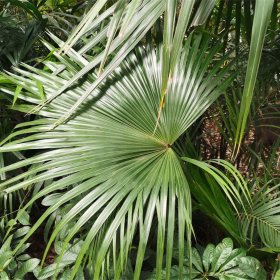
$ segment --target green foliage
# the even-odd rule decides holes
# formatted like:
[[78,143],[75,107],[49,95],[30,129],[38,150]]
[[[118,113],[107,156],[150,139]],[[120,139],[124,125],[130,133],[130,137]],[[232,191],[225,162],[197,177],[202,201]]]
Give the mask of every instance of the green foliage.
[[[190,235],[190,196],[187,182],[182,167],[181,155],[171,148],[175,141],[208,107],[217,98],[236,76],[237,71],[231,70],[235,62],[229,58],[229,54],[209,67],[211,61],[223,45],[217,43],[205,58],[204,54],[212,38],[198,34],[191,35],[185,43],[185,48],[177,64],[170,88],[170,93],[166,98],[166,104],[155,134],[151,136],[154,130],[160,98],[161,57],[157,56],[163,46],[159,29],[156,50],[149,35],[146,40],[146,50],[140,45],[121,65],[100,89],[105,91],[95,92],[101,97],[92,100],[82,114],[68,123],[60,130],[46,132],[51,126],[53,120],[59,118],[60,112],[72,106],[73,100],[78,100],[91,86],[89,82],[93,82],[97,79],[95,74],[88,75],[88,79],[40,110],[42,117],[46,113],[53,119],[39,119],[28,124],[31,128],[20,130],[5,140],[26,132],[33,133],[25,139],[12,141],[1,148],[3,152],[34,148],[44,143],[44,148],[56,149],[54,153],[50,151],[5,168],[4,171],[28,164],[45,163],[1,184],[2,187],[40,171],[40,175],[26,180],[6,189],[8,193],[43,180],[51,179],[55,181],[37,194],[26,204],[25,209],[38,198],[60,189],[64,191],[63,195],[46,211],[14,252],[15,253],[25,241],[44,220],[64,203],[84,193],[84,197],[70,210],[57,225],[49,241],[46,251],[59,232],[72,221],[76,220],[67,235],[57,266],[61,263],[67,245],[73,236],[77,235],[82,227],[87,227],[86,237],[71,275],[72,280],[90,246],[89,263],[95,263],[95,278],[103,269],[107,255],[112,257],[116,260],[115,274],[120,276],[137,223],[139,223],[140,240],[134,278],[139,278],[153,215],[157,212],[159,225],[158,230],[158,249],[157,253],[158,273],[160,274],[163,257],[165,230],[168,237],[166,248],[167,276],[171,265],[175,216],[180,220],[179,226],[180,248],[184,248],[183,236],[185,231]],[[21,98],[38,104],[41,100],[35,88],[38,81],[42,84],[47,100],[63,84],[71,81],[72,73],[90,63],[73,51],[69,53],[71,60],[57,54],[54,47],[46,44],[54,53],[66,69],[58,75],[54,74],[60,67],[60,63],[44,62],[53,73],[26,66],[32,72],[16,69],[23,76],[18,76],[10,73],[9,78],[16,84],[22,87]],[[213,175],[232,203],[231,195],[241,201],[240,196],[228,179],[220,175],[206,165],[197,161],[196,163]],[[116,241],[118,229],[123,232],[120,236],[120,251],[118,258],[110,248]],[[25,111],[29,111],[30,105],[20,105],[15,108]],[[245,185],[240,184],[240,188],[247,194]],[[71,185],[76,186],[69,190],[65,188]],[[126,223],[126,227],[127,235],[122,229]],[[221,67],[227,58],[227,66]],[[65,139],[65,130],[68,134],[69,139]],[[69,94],[73,95],[71,99],[65,97]],[[59,41],[53,34],[52,39]],[[177,107],[177,114],[172,110]],[[178,203],[178,211],[174,203]],[[50,138],[45,141],[47,134]]]
[[[8,0],[10,1],[4,1],[3,7],[0,6],[0,70],[8,70],[12,67],[19,67],[20,63],[23,62],[35,65],[37,59],[41,59],[47,56],[47,51],[40,42],[39,37],[45,37],[46,30],[51,30],[61,37],[66,38],[72,30],[74,25],[78,22],[79,18],[73,14],[80,9],[84,10],[76,0],[72,1],[56,1],[56,4],[46,0],[40,1],[27,0],[29,1]],[[67,12],[68,8],[73,8],[73,9]]]
[[[215,247],[213,244],[208,244],[207,248],[199,247],[198,251],[194,246],[192,249],[192,262],[193,266],[191,270],[189,266],[184,266],[182,279],[220,279],[224,280],[229,279],[245,279],[266,280],[267,275],[262,265],[257,259],[246,256],[246,250],[243,248],[233,249],[233,241],[229,238],[225,238],[222,242]],[[179,266],[172,266],[171,270],[170,279],[179,279]],[[163,269],[160,280],[166,279],[166,271]],[[147,280],[152,280],[157,279],[155,271]],[[179,261],[178,255],[173,253],[173,257]],[[188,261],[184,264],[187,265]]]
[[[280,138],[274,138],[271,150],[258,136],[252,144],[243,138],[251,134],[253,126],[256,135],[266,126],[277,130],[279,125],[268,122],[279,115],[279,101],[277,88],[279,59],[277,53],[278,39],[272,31],[277,27],[277,5],[272,0],[240,1],[192,1],[149,0],[89,1],[87,5],[73,1],[13,1],[0,12],[0,50],[15,68],[0,75],[1,94],[14,105],[9,108],[36,115],[31,121],[17,125],[13,131],[2,128],[0,148],[0,169],[1,181],[0,205],[3,216],[0,225],[1,239],[16,241],[0,257],[1,280],[10,277],[22,278],[32,270],[37,279],[118,279],[252,279],[261,280],[266,278],[266,273],[259,262],[265,255],[273,270],[273,276],[278,277],[278,267],[274,261],[279,249],[280,230],[279,181],[275,176],[279,170],[279,152]],[[191,248],[191,234],[196,231],[191,217],[199,211],[211,219],[227,237],[217,246]],[[29,246],[25,242],[46,220],[44,238],[47,244],[40,268],[38,260],[28,259],[22,253]],[[209,132],[203,130],[207,120],[213,121],[221,133],[221,148],[217,140],[207,143],[204,138]],[[29,214],[33,204],[42,199],[42,207],[48,207],[31,228]],[[53,243],[57,255],[53,263],[43,269],[42,265]],[[79,20],[80,23],[67,42],[63,41]],[[30,62],[42,54],[45,58],[32,66]],[[249,258],[243,248],[233,250],[233,243],[248,250]],[[23,160],[9,161],[13,154]],[[261,59],[263,44],[267,49]],[[42,46],[51,53],[40,52]],[[20,156],[25,149],[27,157]],[[266,64],[265,55],[271,57]],[[44,37],[38,42],[39,34]],[[247,68],[246,77],[242,71]]]
[[[83,242],[78,240],[74,240],[73,244],[68,244],[68,245],[59,265],[57,272],[59,274],[58,279],[63,280],[69,279],[72,269],[72,264],[74,264],[82,247]],[[48,279],[54,275],[56,271],[57,267],[57,263],[58,257],[61,252],[63,246],[63,242],[61,241],[57,241],[59,242],[55,242],[55,252],[59,255],[54,259],[54,263],[45,267],[44,267],[41,271],[39,265],[34,272],[35,277],[40,280],[43,279]],[[76,275],[74,279],[77,280],[85,280],[83,271],[81,267],[79,267],[79,268]]]
[[29,246],[30,244],[26,244],[18,251],[16,255],[13,256],[12,253],[13,250],[19,242],[23,235],[27,233],[30,227],[22,227],[17,230],[14,234],[9,236],[0,249],[0,253],[1,279],[13,279],[11,278],[20,279],[26,279],[25,277],[28,273],[33,272],[38,265],[40,260],[35,258],[31,258],[25,251]]

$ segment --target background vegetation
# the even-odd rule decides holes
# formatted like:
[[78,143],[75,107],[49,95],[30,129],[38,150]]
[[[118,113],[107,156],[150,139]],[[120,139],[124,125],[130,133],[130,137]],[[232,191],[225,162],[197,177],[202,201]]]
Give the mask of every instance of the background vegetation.
[[275,0],[201,0],[117,0],[113,1],[43,0],[9,0],[0,3],[0,122],[0,238],[2,242],[0,253],[0,279],[220,279],[280,279],[280,202],[279,198],[280,92],[280,4]]

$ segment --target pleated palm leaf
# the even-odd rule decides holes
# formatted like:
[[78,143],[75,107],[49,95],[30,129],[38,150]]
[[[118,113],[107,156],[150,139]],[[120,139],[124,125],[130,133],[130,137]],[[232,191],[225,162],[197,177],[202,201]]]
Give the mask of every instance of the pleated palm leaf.
[[[83,230],[84,242],[71,275],[72,280],[81,263],[88,261],[93,265],[93,278],[97,280],[107,261],[113,256],[114,262],[115,280],[119,278],[126,261],[135,232],[138,230],[140,239],[134,275],[134,279],[139,279],[152,221],[157,218],[157,274],[159,278],[166,253],[166,274],[169,279],[172,258],[173,238],[176,217],[178,221],[178,228],[180,255],[180,279],[183,271],[184,236],[190,244],[191,224],[191,195],[183,168],[184,163],[179,152],[172,148],[175,142],[232,82],[238,72],[233,70],[235,61],[230,59],[230,53],[221,59],[217,55],[223,44],[216,43],[209,51],[208,45],[212,38],[193,33],[186,41],[176,65],[173,77],[166,94],[166,102],[161,114],[157,129],[153,134],[158,115],[158,107],[161,97],[162,45],[161,30],[157,28],[156,47],[149,34],[147,35],[145,47],[139,45],[120,65],[89,97],[69,121],[52,130],[54,122],[74,104],[91,86],[97,78],[96,72],[90,73],[38,112],[41,117],[31,122],[18,125],[18,129],[1,144],[0,152],[4,152],[31,149],[47,149],[43,153],[4,168],[3,172],[37,163],[43,163],[32,169],[1,184],[0,187],[9,193],[34,183],[52,179],[53,183],[49,185],[32,198],[25,208],[39,198],[58,191],[63,194],[46,211],[14,251],[14,254],[26,240],[50,214],[70,200],[84,194],[55,227],[47,247],[46,252],[59,232],[70,222],[76,221],[66,237],[62,253],[71,239]],[[46,100],[70,80],[77,72],[90,62],[73,50],[68,53],[69,57],[59,55],[54,46],[44,43],[52,51],[60,62],[45,61],[48,70],[39,70],[24,64],[28,71],[15,69],[20,75],[10,73],[6,76],[22,88],[19,98],[36,105],[42,101],[38,93],[38,82],[42,85]],[[211,173],[232,202],[233,198],[240,199],[239,193],[228,178],[212,166],[192,159],[192,162]],[[29,112],[33,105],[24,104],[13,107],[24,112]],[[31,134],[20,140],[6,142],[17,135],[25,135]],[[55,74],[62,64],[65,69],[61,73]],[[62,41],[51,35],[58,44],[63,45]],[[14,94],[11,89],[6,89],[7,94]],[[240,186],[246,193],[246,187],[240,182]],[[18,183],[6,189],[9,183]],[[37,175],[22,181],[31,174]],[[121,245],[116,253],[116,243]],[[20,211],[17,218],[23,213]]]

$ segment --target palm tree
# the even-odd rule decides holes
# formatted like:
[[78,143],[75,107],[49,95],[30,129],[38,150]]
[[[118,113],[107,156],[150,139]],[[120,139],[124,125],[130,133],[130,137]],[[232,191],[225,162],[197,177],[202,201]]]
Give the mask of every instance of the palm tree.
[[[186,237],[191,263],[191,215],[192,211],[191,192],[198,197],[196,183],[201,186],[199,177],[191,176],[197,171],[188,166],[195,165],[204,170],[226,196],[230,206],[226,209],[242,209],[244,213],[253,205],[246,185],[239,173],[229,163],[216,160],[224,169],[226,174],[211,165],[192,158],[182,147],[181,136],[234,81],[239,71],[232,51],[223,56],[219,55],[224,44],[201,32],[192,31],[184,41],[185,32],[190,23],[194,1],[183,1],[175,32],[176,1],[144,1],[139,8],[139,1],[132,1],[125,12],[123,6],[127,1],[120,1],[99,16],[103,19],[115,10],[114,16],[108,26],[80,50],[76,51],[53,35],[49,35],[60,47],[67,46],[67,56],[62,56],[55,47],[46,42],[45,46],[54,54],[58,61],[43,61],[48,69],[40,70],[28,65],[22,65],[28,70],[14,69],[18,74],[9,73],[5,76],[22,89],[18,97],[26,103],[13,107],[19,111],[37,113],[39,117],[34,121],[19,125],[19,129],[1,143],[0,153],[30,149],[47,149],[43,153],[3,168],[1,173],[35,163],[35,167],[1,184],[1,188],[10,193],[35,183],[49,180],[53,181],[31,199],[18,214],[16,220],[20,217],[25,209],[37,199],[47,195],[51,205],[12,253],[16,253],[22,245],[47,217],[67,202],[72,202],[69,211],[57,225],[49,240],[45,256],[51,244],[67,226],[72,225],[67,233],[56,270],[70,241],[77,236],[85,240],[79,254],[70,278],[73,279],[81,264],[88,263],[92,270],[94,279],[98,279],[113,257],[114,277],[118,280],[126,263],[134,235],[139,234],[139,240],[134,279],[139,279],[145,252],[153,221],[157,220],[157,279],[160,279],[163,263],[166,263],[166,279],[170,278],[175,220],[178,220],[179,278],[183,276],[183,258]],[[257,1],[255,30],[261,25],[261,32],[252,37],[251,45],[256,47],[256,51],[251,52],[245,86],[246,92],[239,117],[247,118],[247,109],[253,89],[262,45],[267,26],[273,2]],[[86,51],[104,39],[108,31],[109,36],[104,51],[92,60],[84,55]],[[94,22],[84,20],[78,29],[85,27],[82,34],[99,25],[101,20],[98,16]],[[192,18],[192,22],[202,23],[207,15],[201,14],[202,1]],[[93,19],[107,1],[97,1],[89,15]],[[114,39],[124,12],[126,14],[122,28],[129,31]],[[162,33],[160,20],[151,31],[155,21],[165,11],[164,31]],[[232,222],[232,212],[221,213],[216,209],[226,219]],[[7,142],[15,136],[23,136],[27,133],[31,136]],[[145,34],[147,39],[144,46],[138,44]],[[4,91],[11,95],[15,94],[10,87]],[[38,96],[38,82],[44,101]],[[112,57],[107,57],[114,49],[118,52]],[[103,71],[106,59],[111,60]],[[236,180],[237,187],[231,182],[232,177]],[[239,233],[238,227],[234,233],[237,237]],[[238,242],[243,245],[243,236]],[[240,131],[245,130],[240,124]],[[100,63],[99,69],[94,68]]]
[[[55,181],[36,195],[25,207],[42,196],[60,190],[63,195],[46,211],[14,252],[18,250],[23,243],[46,218],[61,205],[83,193],[83,198],[72,208],[56,227],[50,239],[47,250],[60,230],[68,223],[75,219],[76,223],[67,236],[62,253],[71,239],[83,229],[87,230],[86,238],[72,273],[72,279],[85,255],[90,254],[95,266],[94,277],[98,278],[107,256],[116,255],[109,247],[114,245],[119,234],[120,250],[115,269],[115,279],[118,279],[128,254],[129,248],[138,225],[140,237],[134,278],[138,280],[152,221],[156,215],[158,221],[157,274],[161,273],[165,243],[165,233],[167,237],[166,252],[167,276],[171,265],[175,217],[179,220],[179,240],[180,254],[184,254],[184,239],[185,233],[190,243],[191,225],[191,197],[184,169],[184,163],[180,157],[184,155],[178,150],[173,149],[177,139],[211,104],[231,83],[239,72],[231,70],[236,60],[230,58],[230,53],[213,64],[213,58],[223,46],[219,42],[208,53],[207,49],[212,37],[194,33],[190,35],[178,60],[172,80],[169,84],[165,104],[157,129],[153,135],[157,116],[159,102],[161,98],[162,50],[163,46],[160,27],[158,24],[155,49],[150,32],[147,36],[145,48],[138,46],[102,84],[91,94],[87,103],[83,105],[81,112],[68,122],[61,125],[55,130],[51,130],[54,121],[59,119],[61,112],[65,112],[91,87],[91,83],[98,79],[95,73],[89,74],[86,80],[82,81],[39,111],[39,115],[43,117],[23,125],[31,127],[13,133],[6,140],[20,134],[32,133],[25,138],[7,143],[1,148],[1,152],[40,148],[49,149],[44,153],[4,168],[4,172],[19,166],[39,163],[39,165],[23,174],[4,182],[0,187],[4,187],[14,182],[19,183],[4,190],[11,192],[37,182],[51,178]],[[59,75],[53,74],[61,67],[61,63],[46,62],[46,66],[53,71],[41,70],[25,65],[28,70],[15,69],[21,76],[9,73],[9,79],[23,88],[20,97],[27,102],[40,104],[35,83],[41,82],[46,99],[72,78],[73,74],[89,63],[74,51],[69,52],[70,60],[58,55],[54,47],[47,45],[67,68]],[[219,176],[211,166],[201,168],[210,169],[231,201],[235,198],[241,201],[240,194],[226,176]],[[33,105],[19,105],[16,109],[28,112]],[[31,174],[38,175],[22,182],[17,181]],[[51,34],[54,40],[61,44],[58,38]],[[241,183],[241,187],[246,195],[246,187]],[[67,191],[68,186],[73,187]]]

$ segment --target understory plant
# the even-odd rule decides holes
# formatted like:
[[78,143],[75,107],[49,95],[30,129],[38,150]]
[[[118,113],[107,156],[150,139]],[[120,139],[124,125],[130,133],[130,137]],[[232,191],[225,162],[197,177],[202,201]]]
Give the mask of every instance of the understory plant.
[[[208,244],[206,248],[198,245],[192,248],[192,270],[188,265],[187,261],[183,269],[183,279],[214,279],[229,280],[227,279],[240,280],[247,279],[264,280],[267,278],[267,274],[260,262],[255,258],[246,256],[246,250],[243,248],[238,248],[233,250],[233,241],[229,238],[225,238],[216,247],[212,244]],[[179,279],[179,266],[172,266],[170,279]],[[173,252],[173,257],[179,261],[178,247]],[[166,279],[166,271],[163,269],[161,277],[162,280]],[[155,271],[148,279],[149,280],[157,279]],[[188,261],[188,256],[185,254],[185,260]]]
[[21,227],[16,230],[14,234],[10,235],[7,239],[2,245],[0,249],[0,262],[1,270],[0,274],[1,280],[17,279],[22,280],[28,278],[29,273],[33,273],[33,272],[40,262],[40,260],[36,258],[31,258],[31,256],[25,252],[31,244],[29,243],[24,244],[17,252],[14,256],[11,257],[13,249],[17,246],[23,236],[27,233],[30,228],[29,226],[24,226],[26,227]]

